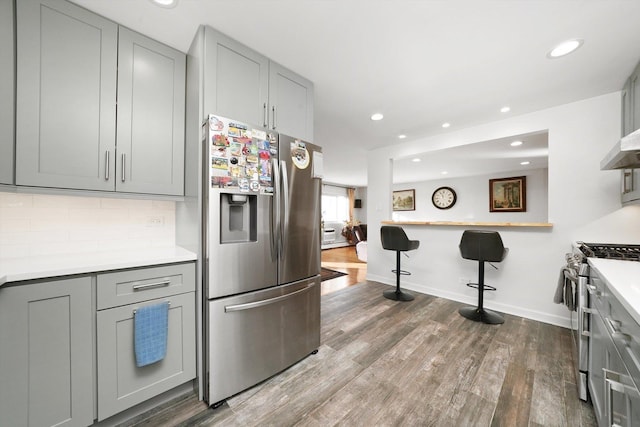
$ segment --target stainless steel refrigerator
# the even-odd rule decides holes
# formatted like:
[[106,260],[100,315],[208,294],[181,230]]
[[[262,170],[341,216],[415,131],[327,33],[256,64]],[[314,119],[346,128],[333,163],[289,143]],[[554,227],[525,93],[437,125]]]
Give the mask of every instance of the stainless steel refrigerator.
[[203,223],[205,308],[205,366],[206,372],[205,397],[209,404],[215,404],[268,378],[292,365],[316,350],[320,344],[320,214],[322,159],[321,147],[255,126],[210,114],[203,128],[204,166]]

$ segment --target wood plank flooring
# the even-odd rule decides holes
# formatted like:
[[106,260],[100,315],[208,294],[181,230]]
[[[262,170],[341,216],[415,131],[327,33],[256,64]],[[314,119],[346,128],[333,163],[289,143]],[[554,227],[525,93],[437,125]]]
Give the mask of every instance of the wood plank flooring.
[[128,425],[139,426],[409,426],[596,426],[592,406],[578,399],[573,370],[570,334],[567,329],[508,315],[503,325],[484,325],[464,319],[456,312],[463,304],[444,299],[415,293],[415,301],[397,302],[382,298],[382,291],[391,287],[378,283],[365,281],[322,295],[322,336],[319,351],[272,378],[232,398],[214,410],[192,396],[170,403]]

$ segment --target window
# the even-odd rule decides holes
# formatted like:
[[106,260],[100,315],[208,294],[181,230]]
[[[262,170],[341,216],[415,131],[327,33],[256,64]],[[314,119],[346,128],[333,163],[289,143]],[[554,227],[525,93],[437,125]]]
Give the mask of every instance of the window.
[[349,218],[349,201],[346,188],[334,186],[324,185],[321,203],[322,219],[326,222],[346,222]]

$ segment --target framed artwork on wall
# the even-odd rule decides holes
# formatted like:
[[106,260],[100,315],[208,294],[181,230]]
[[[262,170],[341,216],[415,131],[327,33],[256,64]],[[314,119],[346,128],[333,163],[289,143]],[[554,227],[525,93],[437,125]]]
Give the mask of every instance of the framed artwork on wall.
[[489,179],[490,208],[490,212],[526,212],[526,176],[519,177],[514,177],[494,179]]
[[392,199],[393,205],[393,211],[410,211],[415,210],[415,190],[413,189],[407,190],[393,191]]

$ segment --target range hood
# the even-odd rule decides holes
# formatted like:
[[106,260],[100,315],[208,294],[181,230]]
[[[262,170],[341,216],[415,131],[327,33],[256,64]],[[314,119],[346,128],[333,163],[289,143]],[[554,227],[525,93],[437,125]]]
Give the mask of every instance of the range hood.
[[608,170],[632,168],[640,168],[640,129],[635,131],[624,137],[614,146],[600,163],[601,170]]

